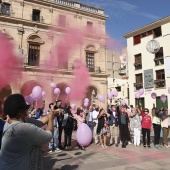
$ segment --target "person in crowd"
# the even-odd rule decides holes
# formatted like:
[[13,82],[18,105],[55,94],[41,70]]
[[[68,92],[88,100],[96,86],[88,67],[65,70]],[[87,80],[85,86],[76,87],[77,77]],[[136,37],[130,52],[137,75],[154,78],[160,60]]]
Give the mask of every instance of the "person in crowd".
[[[58,123],[58,127],[59,125],[58,129],[59,133],[58,138],[58,143],[59,147],[58,145],[59,149],[64,149],[61,144],[62,131],[63,131],[62,123],[63,119],[63,115],[61,115],[57,117]],[[62,102],[61,100],[56,100],[54,108],[54,110],[59,109],[60,109],[64,111],[63,107],[61,106]]]
[[127,113],[126,110],[126,106],[121,106],[120,108],[118,107],[120,109],[116,109],[118,110],[119,124],[120,135],[120,139],[122,143],[122,148],[126,148],[127,143],[128,145],[129,135],[129,130],[128,126],[129,122],[129,118]]
[[[7,170],[11,169],[16,170],[43,170],[42,154],[41,145],[46,144],[50,142],[52,138],[53,128],[53,120],[56,114],[60,115],[60,110],[56,110],[43,117],[38,120],[27,117],[28,106],[26,104],[24,97],[20,94],[13,94],[8,96],[4,103],[3,111],[9,118],[5,124],[3,133],[2,142],[0,153],[0,160],[1,170]],[[46,130],[40,129],[45,124],[47,124]]]
[[161,114],[160,116],[159,111],[156,107],[155,109],[155,113],[152,118],[152,123],[154,131],[154,146],[157,148],[161,148],[160,142],[160,138],[161,126],[162,121],[161,118]]
[[163,133],[163,146],[167,148],[170,148],[170,145],[168,143],[168,139],[170,128],[170,117],[168,116],[168,112],[166,108],[165,107],[162,111],[162,117],[161,115],[162,122],[161,127],[162,125]]
[[108,113],[110,114],[109,126],[110,130],[110,142],[109,146],[111,146],[113,143],[113,136],[115,141],[115,146],[118,147],[118,130],[119,132],[118,125],[118,114],[116,110],[116,106],[115,105],[111,105],[111,107],[112,108],[108,109]]
[[1,148],[1,142],[2,138],[3,130],[5,123],[5,117],[2,110],[2,105],[3,103],[0,99],[0,150]]
[[133,107],[131,110],[131,116],[130,125],[130,129],[133,134],[134,141],[134,145],[135,147],[139,147],[140,143],[141,126],[140,115],[139,117],[140,113],[140,110],[137,108]]
[[[54,152],[52,151],[57,152],[58,152],[58,153],[63,151],[59,149],[58,146],[58,126],[59,128],[58,123],[57,116],[55,116],[53,124],[54,124],[53,139],[52,137],[51,143],[50,141],[48,145],[49,151],[49,153]],[[52,111],[54,110],[54,103],[50,103],[49,105],[49,109],[47,113],[48,114]]]
[[109,121],[108,123],[110,115],[111,114],[104,112],[106,111],[102,108],[103,109],[100,109],[98,116],[98,120],[97,133],[100,137],[100,143],[103,148],[107,148],[107,143],[106,145],[107,139],[107,134],[109,131]]
[[95,144],[98,144],[99,142],[99,136],[97,134],[98,120],[99,110],[99,106],[97,105],[95,105],[95,109],[94,109],[92,114],[93,116],[93,131],[94,133],[93,137],[94,135],[94,140]]
[[125,111],[128,115],[129,119],[128,132],[128,144],[131,144],[131,139],[130,128],[130,124],[132,111],[133,105],[132,106],[131,104],[129,108],[126,104],[124,108],[125,110]]
[[87,119],[87,123],[93,133],[93,107],[91,106],[89,106],[88,114]]
[[68,105],[66,112],[64,114],[64,118],[62,124],[62,125],[64,129],[64,149],[71,149],[71,143],[72,135],[74,124],[74,117],[71,111],[71,107],[69,106]]
[[152,147],[150,145],[150,134],[151,130],[152,122],[151,116],[149,114],[149,110],[150,109],[146,108],[143,110],[142,111],[142,106],[140,102],[140,110],[142,117],[142,128],[143,142],[143,146],[146,147],[146,134],[147,136],[147,144],[148,148]]
[[[84,115],[82,110],[80,110],[82,109],[78,107],[77,109],[77,113],[75,114],[77,114],[76,118],[77,122],[77,127],[78,127],[83,123],[85,122],[85,115]],[[79,148],[82,150],[85,150],[84,146],[82,146],[77,143]]]

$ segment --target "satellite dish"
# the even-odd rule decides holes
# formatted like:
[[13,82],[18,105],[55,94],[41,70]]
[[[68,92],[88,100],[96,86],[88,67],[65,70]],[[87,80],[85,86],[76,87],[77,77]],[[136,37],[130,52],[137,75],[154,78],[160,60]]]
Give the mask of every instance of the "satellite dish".
[[160,45],[158,41],[154,40],[152,40],[148,42],[146,46],[147,51],[153,54],[157,53],[160,49]]

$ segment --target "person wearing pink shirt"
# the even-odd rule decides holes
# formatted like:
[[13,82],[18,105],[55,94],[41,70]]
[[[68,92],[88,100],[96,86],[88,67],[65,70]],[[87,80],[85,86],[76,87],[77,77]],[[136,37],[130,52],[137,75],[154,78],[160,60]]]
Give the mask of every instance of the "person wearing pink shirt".
[[150,134],[152,123],[151,116],[149,114],[149,109],[147,108],[146,107],[143,111],[141,108],[140,112],[141,110],[142,120],[142,128],[143,142],[143,146],[146,147],[146,134],[147,136],[147,145],[150,149],[151,145],[150,147]]

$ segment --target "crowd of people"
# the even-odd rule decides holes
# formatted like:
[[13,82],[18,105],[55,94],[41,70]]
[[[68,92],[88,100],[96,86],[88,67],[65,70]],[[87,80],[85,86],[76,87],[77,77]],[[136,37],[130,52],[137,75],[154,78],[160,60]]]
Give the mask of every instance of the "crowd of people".
[[[48,152],[62,152],[62,150],[71,150],[75,145],[72,141],[72,137],[73,131],[76,131],[82,123],[86,123],[91,130],[93,137],[91,142],[103,148],[111,147],[112,146],[126,148],[127,145],[133,143],[135,147],[139,147],[142,144],[144,148],[151,148],[151,140],[150,135],[152,129],[154,132],[154,146],[157,148],[165,147],[169,149],[168,138],[170,127],[170,119],[166,108],[159,109],[153,106],[152,113],[149,114],[149,109],[145,108],[143,110],[141,104],[137,107],[122,105],[118,102],[111,106],[106,110],[97,105],[89,106],[89,108],[76,107],[72,107],[66,102],[62,108],[62,100],[57,100],[49,105],[48,111],[45,111],[45,100],[41,108],[36,109],[34,105],[28,106],[25,101],[23,96],[19,94],[13,94],[6,98],[5,103],[1,103],[0,124],[0,144],[1,148],[0,153],[0,164],[4,170],[17,167],[19,169],[25,169],[25,165],[29,165],[27,169],[41,169],[42,165],[42,151],[41,146],[48,143]],[[82,150],[85,150],[85,147],[80,145],[78,141],[76,146]],[[161,133],[162,135],[162,142],[161,139]]]

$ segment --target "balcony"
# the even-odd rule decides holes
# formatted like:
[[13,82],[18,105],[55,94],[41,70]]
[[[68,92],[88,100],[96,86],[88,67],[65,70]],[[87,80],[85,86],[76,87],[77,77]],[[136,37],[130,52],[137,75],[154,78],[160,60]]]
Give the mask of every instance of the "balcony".
[[138,63],[134,63],[135,69],[136,70],[142,69],[142,63],[140,62]]
[[140,83],[134,83],[135,91],[137,90],[141,90],[139,89],[143,88],[143,83],[142,82]]
[[154,80],[155,88],[165,88],[166,87],[166,83],[165,79],[156,79],[158,80]]
[[155,66],[162,65],[164,64],[164,58],[162,57],[156,57],[154,58]]
[[37,22],[44,23],[44,19],[43,16],[33,15],[31,13],[30,18],[31,20]]
[[118,73],[121,77],[122,76],[126,75],[126,69],[122,68],[121,67],[118,71]]

